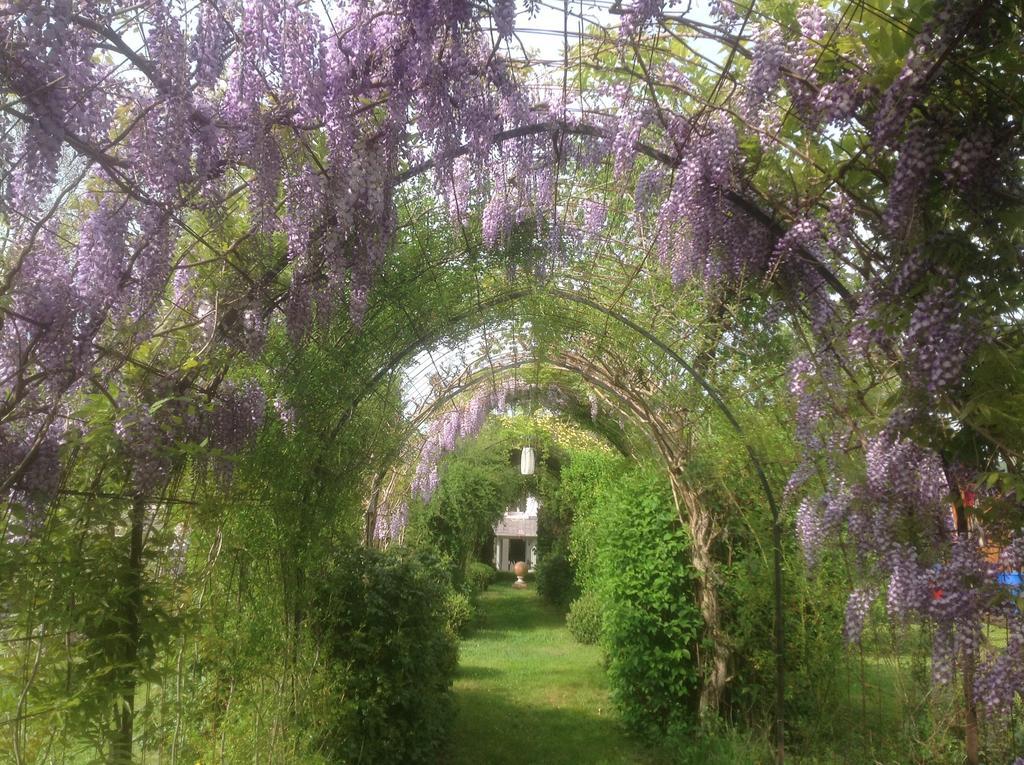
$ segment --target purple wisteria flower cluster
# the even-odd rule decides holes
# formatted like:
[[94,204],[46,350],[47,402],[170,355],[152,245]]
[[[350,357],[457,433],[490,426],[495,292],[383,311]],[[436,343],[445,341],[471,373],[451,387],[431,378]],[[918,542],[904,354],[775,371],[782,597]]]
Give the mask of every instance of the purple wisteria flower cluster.
[[[539,386],[514,379],[505,379],[489,388],[478,389],[466,402],[455,405],[430,422],[419,450],[410,489],[412,496],[426,503],[432,497],[440,479],[440,464],[443,458],[455,450],[460,442],[470,439],[479,434],[490,412],[506,410],[511,403],[528,396],[536,402],[541,402],[555,410],[562,410],[569,404],[565,391],[557,386]],[[390,515],[388,522],[378,519],[375,533],[378,539],[395,538],[403,527],[409,514],[407,508],[400,515],[401,523]],[[597,398],[591,398],[589,404],[595,418],[597,414]]]
[[[329,19],[296,0],[249,0],[239,3],[200,2],[188,8],[163,0],[138,9],[120,4],[17,1],[0,16],[0,84],[19,107],[4,118],[0,199],[10,231],[5,240],[5,316],[0,328],[0,397],[5,412],[0,437],[10,469],[2,490],[42,496],[50,481],[25,482],[37,471],[53,476],[52,464],[77,395],[90,388],[89,375],[117,376],[122,364],[118,345],[138,346],[177,323],[178,353],[202,355],[222,344],[258,356],[271,323],[281,318],[295,342],[345,308],[358,324],[368,311],[370,288],[392,241],[397,218],[392,190],[400,162],[417,154],[431,158],[440,187],[472,189],[466,168],[486,168],[495,133],[526,118],[529,104],[485,34],[470,3],[351,2]],[[124,416],[120,435],[139,446],[135,482],[150,488],[168,475],[164,454],[173,435],[140,413]],[[218,310],[223,296],[205,295],[197,262],[228,261],[246,285],[227,311]],[[235,449],[255,406],[235,407],[233,392],[225,392],[223,412],[214,417],[222,452]],[[222,254],[208,225],[195,223],[246,209],[253,227]],[[259,262],[277,234],[286,242],[284,258],[274,269],[289,278],[285,297],[269,293]],[[514,31],[516,2],[502,0],[493,7],[494,24],[503,37]],[[530,215],[521,199],[498,218]],[[527,194],[551,197],[551,183],[540,180]],[[457,172],[455,156],[470,147]],[[77,192],[76,205],[59,204]]]
[[[804,455],[785,492],[796,507],[795,525],[809,569],[818,565],[837,539],[852,558],[858,580],[847,604],[846,637],[858,642],[874,603],[883,602],[885,615],[895,624],[918,622],[933,630],[933,677],[945,683],[964,665],[976,666],[975,694],[993,713],[1006,713],[1024,689],[1024,678],[1018,670],[1021,641],[1012,636],[1004,650],[985,645],[983,624],[1005,624],[1011,636],[1020,635],[1022,616],[957,506],[974,475],[944,451],[941,439],[921,435],[941,431],[936,414],[963,390],[978,348],[988,340],[971,293],[949,252],[956,252],[955,233],[923,233],[923,213],[943,182],[960,190],[969,205],[982,188],[1000,184],[998,122],[975,124],[936,105],[929,110],[923,103],[953,45],[970,33],[979,3],[937,3],[937,17],[923,23],[896,78],[880,92],[865,74],[868,54],[856,39],[837,46],[826,43],[846,34],[823,8],[808,6],[796,13],[799,30],[769,27],[753,33],[744,91],[743,118],[764,144],[779,127],[769,101],[784,99],[787,112],[815,130],[852,127],[863,134],[870,149],[889,175],[882,204],[873,218],[840,189],[819,199],[813,211],[797,211],[785,232],[770,238],[770,253],[761,269],[799,286],[786,296],[809,323],[816,346],[792,365],[790,390],[795,404],[796,436]],[[852,421],[849,408],[856,375],[873,371],[872,360],[884,360],[895,367],[896,402],[874,429]],[[866,239],[881,243],[863,289],[847,306],[834,300],[820,270],[807,267],[814,262],[836,264]],[[993,172],[983,178],[987,161]]]
[[471,438],[479,433],[491,411],[504,409],[511,400],[532,390],[533,386],[514,379],[502,381],[493,388],[479,389],[464,405],[457,405],[441,414],[428,425],[411,485],[412,494],[425,502],[431,498],[439,480],[439,465],[444,456],[454,451],[459,441]]

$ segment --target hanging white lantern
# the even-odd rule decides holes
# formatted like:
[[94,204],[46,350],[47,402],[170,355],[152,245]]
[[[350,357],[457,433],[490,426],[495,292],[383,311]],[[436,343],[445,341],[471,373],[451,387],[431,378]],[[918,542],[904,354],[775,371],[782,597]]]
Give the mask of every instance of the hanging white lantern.
[[521,457],[521,475],[533,475],[535,470],[535,456],[533,448],[528,446],[522,448]]

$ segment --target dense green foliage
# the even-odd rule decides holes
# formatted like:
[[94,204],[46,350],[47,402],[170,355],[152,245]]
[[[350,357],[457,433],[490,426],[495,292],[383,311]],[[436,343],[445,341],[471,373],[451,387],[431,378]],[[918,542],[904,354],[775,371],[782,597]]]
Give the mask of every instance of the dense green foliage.
[[479,594],[486,590],[497,579],[497,572],[493,566],[479,561],[470,561],[467,565],[465,572],[465,585],[468,591],[474,594]]
[[552,604],[564,609],[580,594],[575,582],[575,575],[570,561],[567,555],[561,550],[553,550],[541,559],[538,564],[535,576],[536,584],[539,594]]
[[490,552],[494,526],[508,506],[514,502],[521,490],[521,483],[508,458],[507,450],[503,450],[485,436],[478,441],[467,443],[447,459],[442,468],[439,486],[427,504],[413,508],[405,540],[412,546],[433,551],[444,563],[454,584],[461,587],[469,563]]
[[318,643],[330,661],[331,670],[322,744],[332,761],[373,765],[435,762],[446,741],[451,715],[450,688],[456,665],[456,645],[443,616],[445,593],[443,573],[438,565],[396,549],[383,552],[354,547],[341,550],[320,580],[311,617]]
[[600,586],[599,569],[600,544],[604,534],[600,526],[600,510],[605,485],[625,469],[625,461],[613,455],[587,450],[574,453],[572,459],[563,471],[559,494],[562,503],[573,508],[574,520],[569,543],[569,555],[576,585],[583,592],[597,592]]
[[576,640],[583,644],[595,644],[600,640],[603,620],[602,602],[595,592],[587,592],[573,600],[566,615],[566,625],[569,631]]
[[641,467],[622,475],[615,483],[606,486],[596,516],[603,537],[598,541],[597,574],[604,604],[602,638],[609,654],[609,674],[615,698],[627,727],[651,736],[687,727],[693,723],[699,677],[695,658],[701,619],[694,602],[694,578],[687,553],[687,535],[673,508],[667,483],[653,468]]
[[[724,422],[711,417],[682,472],[687,485],[698,492],[699,500],[713,509],[715,520],[725,530],[714,551],[719,562],[721,608],[730,649],[730,671],[734,677],[728,688],[727,704],[734,718],[765,722],[773,712],[774,662],[772,560],[768,545],[771,538],[771,521],[761,488],[749,465],[743,444],[736,440]],[[834,672],[850,662],[841,637],[846,597],[846,563],[837,555],[824,555],[817,563],[819,576],[809,577],[804,558],[795,539],[783,537],[783,576],[785,587],[787,725],[798,735],[816,736],[816,731],[832,724],[823,711],[834,707],[839,690]],[[743,412],[751,432],[756,433],[760,451],[775,456],[770,468],[778,472],[774,480],[783,483],[785,466],[793,459],[793,445],[768,406],[759,411],[749,410]]]
[[[620,461],[591,455],[563,470],[563,493],[576,499],[572,544],[584,593],[576,608],[599,612],[601,642],[607,654],[612,693],[627,727],[652,739],[693,725],[699,681],[696,657],[701,621],[694,599],[694,577],[687,550],[688,537],[674,509],[668,484],[655,467],[644,465],[626,470]],[[593,617],[582,612],[573,616],[583,634],[593,633]]]
[[[295,350],[282,335],[272,335],[265,355],[275,368],[263,384],[291,400],[297,411],[290,423],[270,415],[258,436],[243,452],[209,458],[185,447],[175,458],[173,476],[161,495],[140,500],[133,492],[126,465],[130,456],[117,446],[117,403],[102,395],[89,396],[85,412],[99,426],[87,436],[89,447],[67,468],[66,496],[52,506],[50,519],[30,545],[0,544],[0,596],[6,612],[0,648],[0,702],[13,716],[7,741],[25,762],[40,761],[56,739],[69,751],[109,752],[126,697],[134,697],[135,738],[151,751],[174,752],[191,762],[252,761],[257,752],[277,763],[317,761],[313,738],[321,728],[325,667],[307,632],[305,618],[319,570],[337,547],[361,536],[361,496],[374,460],[357,447],[368,443],[385,452],[395,445],[400,424],[386,418],[398,402],[393,394],[373,393],[337,434],[329,413],[357,387],[345,372],[357,363],[358,353],[342,359],[315,344]],[[21,627],[31,639],[6,642]]]
[[462,591],[453,589],[446,594],[443,605],[446,629],[452,636],[457,637],[466,633],[474,617],[474,606],[471,596]]

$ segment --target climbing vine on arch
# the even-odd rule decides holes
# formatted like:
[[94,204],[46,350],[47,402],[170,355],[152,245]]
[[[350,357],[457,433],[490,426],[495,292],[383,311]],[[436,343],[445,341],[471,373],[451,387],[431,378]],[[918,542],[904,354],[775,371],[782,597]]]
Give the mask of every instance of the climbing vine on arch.
[[[790,372],[797,440],[806,453],[786,491],[810,562],[826,539],[846,534],[856,564],[846,635],[856,641],[871,602],[882,599],[891,620],[933,625],[936,682],[963,671],[967,737],[974,736],[977,699],[994,715],[1010,711],[1020,691],[1020,616],[969,533],[979,517],[1009,567],[1021,567],[1019,485],[1021,447],[1019,302],[1021,95],[1020,8],[998,0],[835,3],[715,1],[700,16],[672,3],[630,2],[598,21],[546,81],[543,62],[524,53],[515,34],[542,5],[405,2],[354,2],[339,8],[281,0],[228,3],[47,3],[19,0],[0,11],[0,195],[3,218],[0,439],[5,557],[19,574],[48,533],[60,540],[82,526],[113,540],[106,556],[121,570],[128,643],[109,650],[118,662],[150,651],[140,616],[149,580],[164,581],[158,563],[181,543],[161,519],[205,486],[229,486],[250,445],[313,418],[317,453],[293,498],[313,505],[337,477],[336,449],[361,428],[364,401],[380,408],[372,476],[402,438],[393,359],[447,331],[429,323],[439,306],[457,317],[485,305],[496,283],[549,285],[645,315],[651,325],[696,317],[703,332],[668,331],[693,343],[695,369],[716,380],[743,365],[743,332],[786,336],[800,350]],[[316,353],[351,352],[339,365],[323,361],[315,395],[302,389],[313,377],[291,345]],[[982,650],[979,627],[990,619],[1006,620],[1010,635],[1005,651]],[[132,678],[124,679],[119,747],[131,749]],[[411,229],[452,255],[412,258]],[[661,310],[671,282],[691,310]],[[657,385],[662,366],[650,364],[630,385]]]

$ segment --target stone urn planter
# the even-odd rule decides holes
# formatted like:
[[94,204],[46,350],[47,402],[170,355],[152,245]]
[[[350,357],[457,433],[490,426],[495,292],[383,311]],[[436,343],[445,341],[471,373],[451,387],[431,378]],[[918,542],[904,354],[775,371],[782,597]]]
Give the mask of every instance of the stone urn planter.
[[520,561],[515,563],[514,568],[514,572],[517,578],[517,580],[513,583],[513,587],[522,589],[527,587],[527,584],[524,578],[528,570],[527,563]]

